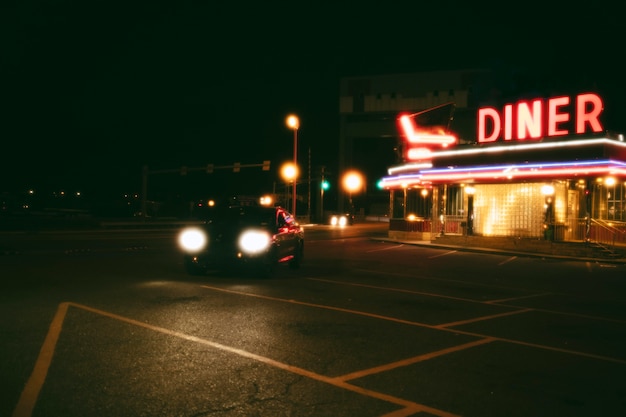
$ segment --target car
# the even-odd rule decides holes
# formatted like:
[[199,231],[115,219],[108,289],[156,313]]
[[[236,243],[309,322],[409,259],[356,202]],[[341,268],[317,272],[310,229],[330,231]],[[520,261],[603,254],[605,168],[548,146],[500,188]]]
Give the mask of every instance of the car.
[[349,213],[345,213],[341,214],[333,214],[329,216],[329,224],[333,226],[343,226],[352,225],[354,222],[354,216]]
[[213,269],[227,269],[244,268],[266,276],[270,275],[278,264],[288,264],[292,270],[300,267],[304,254],[304,229],[288,211],[279,206],[245,205],[247,206],[229,206],[225,208],[212,210],[209,218],[197,225],[186,227],[180,230],[177,237],[179,246],[183,253],[183,260],[186,271],[192,275],[202,275]]

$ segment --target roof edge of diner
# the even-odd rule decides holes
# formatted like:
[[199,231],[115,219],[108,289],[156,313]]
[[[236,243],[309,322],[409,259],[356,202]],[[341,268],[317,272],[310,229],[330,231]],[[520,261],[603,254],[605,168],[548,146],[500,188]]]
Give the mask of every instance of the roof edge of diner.
[[461,145],[451,150],[433,151],[429,156],[429,160],[414,161],[388,169],[388,176],[382,178],[382,187],[388,189],[427,186],[437,183],[494,183],[524,181],[536,181],[550,179],[572,179],[590,176],[613,176],[626,178],[626,145],[623,135],[617,135],[613,138],[609,136],[515,144],[510,143],[483,145]]

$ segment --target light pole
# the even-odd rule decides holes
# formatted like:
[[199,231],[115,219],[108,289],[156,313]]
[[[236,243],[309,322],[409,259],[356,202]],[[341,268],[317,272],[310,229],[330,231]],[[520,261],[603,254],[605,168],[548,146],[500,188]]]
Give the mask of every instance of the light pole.
[[[298,176],[298,169],[297,165],[296,165],[291,162],[286,162],[281,168],[281,175],[285,180],[287,184],[291,181],[295,182]],[[287,201],[289,198],[289,191],[288,186],[286,187]],[[295,201],[295,198],[292,199]]]
[[[299,120],[297,116],[293,115],[289,115],[286,120],[287,126],[292,129],[294,133],[293,158],[293,163],[297,168],[297,134],[299,126]],[[297,178],[294,178],[293,182],[292,203],[292,214],[295,219],[296,217],[296,203],[297,195],[296,190]]]
[[359,172],[353,170],[344,174],[343,180],[343,184],[345,191],[346,189],[349,193],[350,216],[354,216],[354,210],[352,196],[353,193],[361,190],[363,186],[364,182],[363,177]]

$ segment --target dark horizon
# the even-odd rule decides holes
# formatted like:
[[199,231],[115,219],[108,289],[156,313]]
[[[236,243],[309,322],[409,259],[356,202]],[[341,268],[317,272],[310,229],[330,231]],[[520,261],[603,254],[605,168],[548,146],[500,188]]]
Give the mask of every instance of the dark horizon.
[[[494,11],[469,8],[464,3],[445,6],[389,5],[374,13],[341,5],[314,10],[302,5],[275,10],[242,4],[245,10],[234,10],[225,5],[159,2],[115,3],[70,1],[58,6],[36,1],[4,7],[1,73],[2,102],[0,192],[19,192],[32,187],[39,189],[115,193],[140,191],[142,166],[163,169],[210,164],[257,163],[271,159],[273,167],[292,158],[292,133],[284,122],[290,112],[300,116],[299,160],[307,161],[310,148],[312,169],[325,165],[332,171],[337,165],[339,117],[338,109],[339,83],[342,77],[472,68],[492,68],[500,78],[503,97],[596,88],[606,100],[608,129],[626,131],[624,84],[613,45],[624,36],[618,30],[617,14],[599,6],[580,12],[569,10],[520,10],[515,15],[501,16]],[[595,31],[576,35],[576,26],[592,24]],[[444,37],[442,25],[453,30]]]

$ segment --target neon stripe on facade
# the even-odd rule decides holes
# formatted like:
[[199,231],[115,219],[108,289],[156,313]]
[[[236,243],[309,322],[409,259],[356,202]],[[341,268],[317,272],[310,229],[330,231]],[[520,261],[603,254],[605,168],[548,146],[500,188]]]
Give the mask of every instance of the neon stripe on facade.
[[[626,143],[620,134],[620,140],[615,140],[607,138],[600,138],[570,141],[549,142],[521,144],[519,145],[489,146],[469,149],[456,150],[434,151],[430,154],[431,160],[442,157],[461,156],[467,156],[485,154],[490,154],[508,152],[519,152],[531,150],[542,150],[564,148],[605,144],[626,148]],[[409,163],[399,166],[388,168],[388,174],[395,175],[404,172],[411,172],[426,168],[431,168],[433,164],[429,161]]]
[[583,175],[604,174],[626,175],[626,164],[616,161],[592,161],[561,163],[544,163],[517,165],[508,165],[485,167],[478,167],[441,169],[422,171],[421,181],[440,181],[445,180],[452,181],[476,179],[507,179],[537,177],[574,177]]
[[607,144],[620,146],[626,148],[626,143],[623,139],[617,140],[606,138],[593,138],[595,139],[572,140],[522,144],[512,144],[508,143],[502,146],[484,146],[479,148],[456,150],[434,151],[430,154],[433,159],[440,157],[475,155],[489,153],[517,152],[531,150],[539,150],[563,148],[568,148],[593,145]]
[[493,180],[547,177],[574,177],[584,175],[602,174],[621,175],[626,175],[626,163],[612,160],[593,160],[591,161],[581,161],[546,163],[516,164],[475,167],[427,169],[422,171],[418,174],[390,176],[382,179],[383,187],[405,187],[413,185],[422,185],[437,181],[470,181],[480,179],[493,179]]

